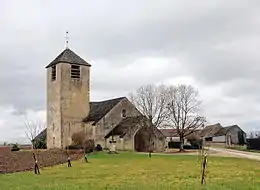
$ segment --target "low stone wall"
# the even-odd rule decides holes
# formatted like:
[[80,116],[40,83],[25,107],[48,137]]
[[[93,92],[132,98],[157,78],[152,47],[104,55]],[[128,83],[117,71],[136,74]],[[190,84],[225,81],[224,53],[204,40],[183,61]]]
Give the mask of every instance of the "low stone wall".
[[[67,153],[66,151],[58,150],[43,150],[41,151],[37,150],[37,151],[23,151],[8,153],[6,155],[2,154],[0,156],[0,173],[9,173],[25,171],[29,170],[33,170],[34,164],[33,155],[32,157],[33,152],[35,153],[40,169],[42,167],[52,166],[67,162]],[[70,156],[72,160],[76,160],[82,157],[82,152],[80,151],[69,151]]]

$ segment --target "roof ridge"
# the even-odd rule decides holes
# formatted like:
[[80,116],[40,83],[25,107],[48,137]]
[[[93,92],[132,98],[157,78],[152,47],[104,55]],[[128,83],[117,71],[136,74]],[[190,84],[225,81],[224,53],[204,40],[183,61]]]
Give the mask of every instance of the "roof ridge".
[[108,101],[111,101],[127,98],[123,96],[121,97],[115,98],[103,100],[101,101],[92,101],[89,103],[100,103]]

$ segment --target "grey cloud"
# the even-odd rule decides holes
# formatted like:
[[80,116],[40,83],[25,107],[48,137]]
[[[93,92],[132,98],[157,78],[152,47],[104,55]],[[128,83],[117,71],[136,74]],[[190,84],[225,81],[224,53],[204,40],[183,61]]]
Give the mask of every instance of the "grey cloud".
[[[45,104],[45,71],[40,59],[38,59],[39,55],[37,55],[37,51],[31,58],[25,51],[25,55],[18,55],[22,52],[15,53],[6,53],[0,59],[2,64],[0,72],[0,85],[2,90],[0,96],[0,104],[5,106],[12,105],[18,108],[18,113],[24,111],[29,108],[38,109],[42,109]],[[0,56],[3,55],[1,52]]]
[[204,83],[210,85],[218,83],[235,79],[248,79],[246,78],[258,80],[260,69],[260,65],[259,67],[258,61],[260,58],[259,54],[254,57],[248,57],[244,54],[241,54],[237,52],[223,52],[215,50],[208,50],[212,48],[209,48],[203,51],[200,47],[201,52],[197,54],[190,55],[189,59],[187,62],[186,69],[190,70],[190,74],[194,76]]
[[251,78],[247,79],[234,80],[230,82],[223,84],[223,88],[225,92],[226,95],[229,96],[240,98],[247,98],[259,100],[259,96],[260,90],[259,81],[254,79],[250,79]]
[[[69,1],[15,1],[0,1],[0,22],[2,39],[0,45],[0,87],[5,90],[0,95],[0,105],[13,105],[18,109],[17,114],[22,113],[24,109],[30,108],[35,109],[45,109],[45,66],[63,50],[65,44],[64,33],[68,29],[70,38],[69,47],[93,65],[92,97],[95,99],[101,97],[107,98],[118,95],[125,95],[130,90],[143,83],[148,83],[188,73],[191,76],[204,85],[223,85],[226,96],[232,96],[246,94],[250,97],[254,97],[256,104],[260,101],[255,97],[258,91],[257,83],[260,79],[259,75],[260,67],[258,63],[260,58],[258,52],[250,47],[254,44],[255,49],[259,49],[260,41],[259,37],[260,29],[259,21],[260,16],[259,12],[260,2],[256,0],[248,1],[237,0],[223,1],[169,1],[146,0],[140,1],[136,0],[128,1],[115,0],[107,1],[80,1],[76,3]],[[124,68],[130,65],[140,57],[164,57],[170,60],[176,59],[181,62],[182,68],[177,68],[168,65],[164,72],[147,78],[139,76],[131,78],[118,77],[113,68]],[[99,60],[103,60],[110,65],[112,76],[100,76],[98,70],[102,68]],[[238,88],[232,82],[228,87],[222,84],[237,79],[254,81],[254,85],[244,84]],[[224,49],[218,48],[219,44],[224,44]],[[234,47],[227,44],[235,42]],[[245,43],[247,39],[251,39],[250,43]]]

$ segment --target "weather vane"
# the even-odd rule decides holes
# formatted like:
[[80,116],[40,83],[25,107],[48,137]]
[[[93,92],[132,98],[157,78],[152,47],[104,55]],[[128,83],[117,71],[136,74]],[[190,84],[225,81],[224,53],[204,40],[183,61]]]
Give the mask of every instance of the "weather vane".
[[68,42],[69,38],[68,35],[68,31],[66,31],[66,37],[65,35],[66,43],[66,50],[68,47]]

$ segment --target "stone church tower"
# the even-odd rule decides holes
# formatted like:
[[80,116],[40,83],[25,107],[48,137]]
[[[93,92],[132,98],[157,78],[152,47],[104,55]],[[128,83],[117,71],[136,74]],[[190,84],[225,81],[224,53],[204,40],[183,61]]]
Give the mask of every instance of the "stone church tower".
[[63,52],[54,59],[50,64],[46,66],[47,72],[47,149],[57,148],[61,148],[63,149],[67,146],[71,144],[71,135],[75,132],[81,130],[84,126],[83,119],[89,115],[90,107],[90,97],[89,93],[90,89],[90,69],[91,65],[85,61],[68,48],[66,48]]

